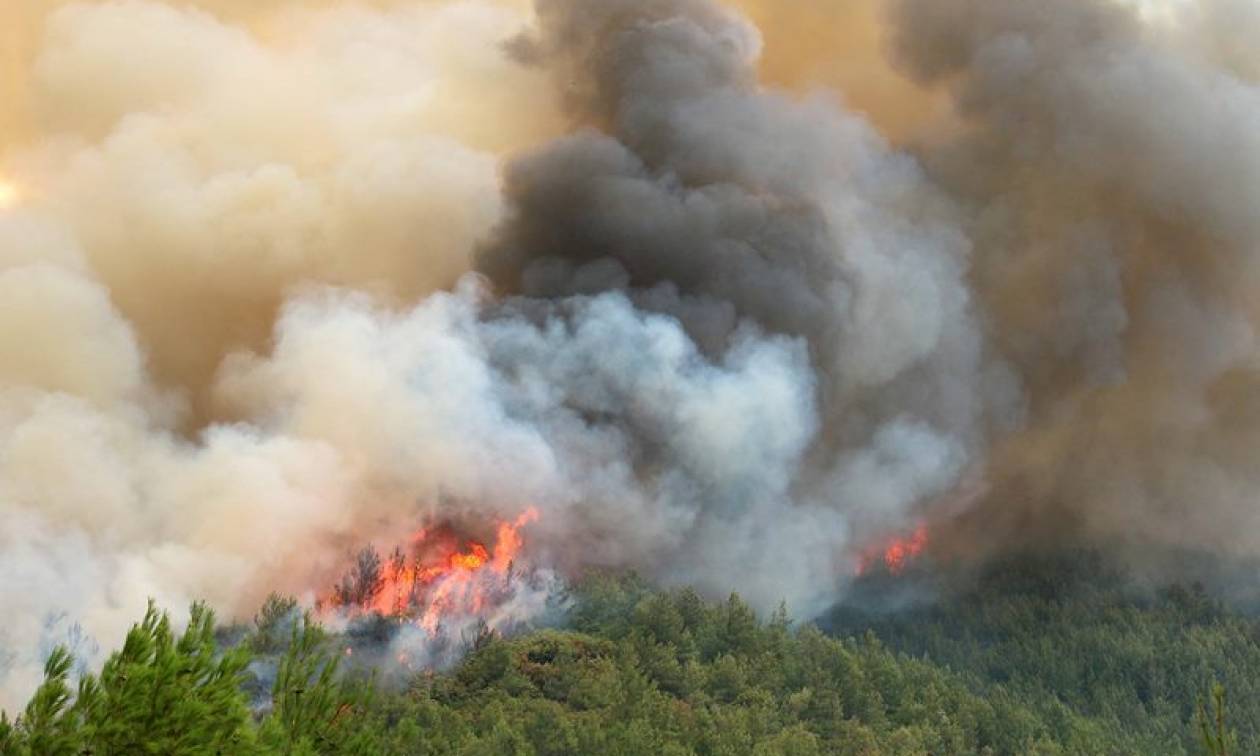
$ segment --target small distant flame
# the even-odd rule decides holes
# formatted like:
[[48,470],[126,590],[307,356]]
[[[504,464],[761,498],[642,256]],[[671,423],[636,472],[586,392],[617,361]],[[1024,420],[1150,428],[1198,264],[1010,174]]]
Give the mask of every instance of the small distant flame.
[[920,524],[911,535],[896,538],[884,545],[863,554],[858,563],[857,575],[866,574],[877,561],[882,562],[889,573],[895,575],[901,575],[911,562],[925,550],[928,544],[928,531],[926,525]]
[[928,536],[926,526],[920,525],[910,537],[895,540],[885,549],[883,560],[889,571],[894,574],[900,574],[906,567],[909,561],[920,555],[927,545]]
[[506,581],[523,544],[519,530],[539,518],[538,510],[531,508],[514,520],[498,524],[496,540],[492,548],[470,540],[461,547],[458,540],[444,532],[417,531],[411,538],[410,557],[399,550],[381,565],[371,584],[359,593],[342,587],[331,597],[320,602],[320,606],[330,606],[411,619],[431,634],[437,634],[445,617],[479,616],[493,599],[494,587]]

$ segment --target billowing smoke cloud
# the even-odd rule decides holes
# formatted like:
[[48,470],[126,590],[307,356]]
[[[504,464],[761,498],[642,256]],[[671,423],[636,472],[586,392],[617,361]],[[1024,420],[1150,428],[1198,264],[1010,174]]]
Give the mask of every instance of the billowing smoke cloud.
[[2,706],[16,705],[37,680],[41,633],[76,620],[107,649],[142,609],[146,594],[176,608],[201,595],[225,612],[249,614],[268,589],[307,592],[342,558],[342,541],[371,536],[371,508],[388,506],[358,476],[368,474],[330,442],[268,427],[216,398],[216,374],[229,353],[266,349],[277,313],[292,294],[312,284],[348,286],[388,308],[451,285],[468,269],[475,243],[503,213],[496,166],[500,152],[543,138],[561,124],[546,77],[509,61],[499,46],[528,21],[520,9],[490,2],[321,8],[301,4],[205,3],[221,17],[179,5],[123,0],[109,3],[5,3],[0,13],[31,34],[4,65],[14,109],[30,116],[22,128],[6,131],[0,179],[15,187],[17,204],[0,210],[0,570],[0,596],[14,618],[0,632]]
[[0,128],[0,176],[17,190],[0,215],[0,593],[12,619],[0,628],[0,706],[14,706],[32,689],[49,640],[71,639],[85,655],[113,645],[150,596],[171,607],[202,597],[229,615],[248,615],[272,589],[314,599],[366,541],[390,548],[421,525],[445,522],[477,536],[535,506],[541,517],[527,528],[529,561],[564,576],[594,567],[633,568],[659,582],[741,594],[767,610],[783,599],[803,617],[838,599],[870,543],[928,522],[935,549],[974,554],[1053,536],[1131,547],[1196,547],[1254,556],[1255,342],[1255,256],[1260,188],[1260,71],[1247,41],[1260,16],[1246,0],[1207,0],[1162,15],[1104,0],[897,0],[847,9],[740,1],[776,43],[830,18],[855,21],[823,42],[763,55],[759,28],[716,0],[475,0],[341,4],[121,1],[23,4],[8,29],[21,29],[0,85],[16,105]]
[[1260,189],[1260,98],[1254,70],[1236,41],[1260,31],[1256,4],[1212,1],[1186,5],[1170,19],[1168,6],[1148,24],[1131,7],[1090,1],[973,3],[900,0],[894,4],[896,60],[919,81],[951,92],[962,124],[956,136],[926,152],[933,178],[969,209],[976,293],[993,325],[993,344],[1013,363],[1027,388],[1027,429],[1005,442],[988,465],[996,492],[965,527],[983,529],[986,538],[967,533],[965,548],[1066,533],[1148,555],[1166,548],[1194,547],[1240,556],[1256,554],[1260,511],[1252,500],[1258,479],[1249,458],[1255,445],[1257,247],[1260,225],[1254,199]]
[[[805,612],[834,596],[837,574],[856,530],[904,525],[918,504],[949,489],[983,439],[990,416],[1000,419],[1013,392],[1001,367],[988,367],[965,279],[968,244],[952,202],[932,187],[914,160],[893,150],[867,123],[820,98],[798,101],[759,89],[754,72],[761,41],[754,27],[710,2],[577,2],[538,2],[538,32],[513,43],[516,55],[556,72],[567,85],[568,106],[586,129],[519,158],[505,173],[510,216],[481,255],[481,267],[497,285],[545,312],[615,292],[641,310],[676,322],[701,361],[720,364],[785,339],[800,351],[796,361],[746,363],[761,373],[788,378],[785,390],[758,378],[728,392],[714,385],[702,389],[717,405],[697,418],[721,420],[720,429],[677,449],[676,444],[704,427],[693,421],[657,429],[612,406],[599,408],[626,437],[637,481],[685,517],[662,527],[611,502],[599,508],[616,513],[622,538],[652,544],[659,578],[684,580],[714,591],[733,582],[762,607],[782,596]],[[621,366],[612,356],[623,337],[603,348],[623,382],[659,369],[650,350],[634,347],[640,358]],[[551,379],[551,386],[589,391],[591,375]],[[657,412],[669,410],[669,394],[658,389]],[[657,480],[683,483],[657,492]]]

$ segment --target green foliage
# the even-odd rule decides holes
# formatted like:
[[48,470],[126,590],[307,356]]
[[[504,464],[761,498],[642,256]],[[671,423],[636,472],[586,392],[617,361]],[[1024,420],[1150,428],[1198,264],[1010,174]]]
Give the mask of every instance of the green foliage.
[[254,627],[249,639],[250,648],[258,654],[276,653],[281,650],[289,635],[287,624],[296,619],[298,612],[298,601],[294,598],[273,593],[268,596],[263,606],[254,617]]
[[1195,719],[1204,688],[1218,680],[1238,703],[1229,709],[1229,724],[1237,733],[1236,753],[1260,753],[1260,623],[1213,600],[1202,587],[1174,587],[1159,591],[1141,588],[1087,554],[998,564],[974,589],[934,605],[880,615],[843,612],[832,618],[833,631],[843,634],[872,630],[894,650],[958,672],[973,691],[993,700],[1000,695],[1020,702],[1049,727],[1048,738],[1072,753],[1198,754],[1204,747]]
[[68,710],[72,701],[72,694],[68,679],[73,660],[66,648],[57,647],[51,654],[45,665],[45,681],[38,689],[14,728],[8,728],[4,738],[17,753],[73,754],[82,750],[83,738],[77,714]]
[[1235,749],[1237,742],[1236,736],[1226,725],[1225,688],[1219,684],[1214,684],[1211,691],[1212,709],[1211,714],[1203,702],[1198,703],[1196,719],[1204,746],[1211,756],[1226,756]]
[[293,625],[287,650],[280,660],[272,693],[272,711],[262,727],[260,740],[269,753],[304,754],[342,752],[356,741],[354,731],[347,724],[354,715],[360,692],[352,682],[339,679],[337,674],[340,658],[331,650],[326,633],[307,614]]
[[69,684],[72,656],[63,648],[56,649],[47,661],[44,681],[21,716],[1,734],[7,754],[190,754],[249,753],[253,747],[253,731],[241,688],[249,655],[233,649],[221,654],[214,644],[214,614],[202,605],[193,605],[187,630],[176,638],[168,618],[151,604],[142,622],[129,631],[122,649],[109,657],[98,677],[84,676],[73,695]]
[[829,639],[812,626],[794,634],[783,611],[764,626],[737,596],[717,605],[704,604],[692,592],[652,593],[632,578],[622,582],[603,576],[577,588],[578,603],[570,632],[544,631],[514,640],[495,640],[473,651],[457,670],[392,699],[390,718],[429,725],[376,729],[373,753],[675,754],[768,754],[1025,752],[1050,731],[1034,714],[1012,703],[995,706],[970,692],[962,680],[943,670],[892,653],[877,642]]
[[[62,649],[49,656],[44,683],[15,722],[0,716],[0,754],[31,754],[503,754],[647,754],[721,756],[814,756],[824,754],[1044,754],[1254,753],[1254,712],[1244,706],[1227,712],[1221,687],[1203,704],[1196,693],[1213,674],[1244,691],[1243,701],[1254,700],[1247,678],[1260,678],[1255,626],[1190,588],[1137,600],[1106,580],[1068,585],[1039,571],[1009,571],[952,604],[877,617],[838,617],[852,638],[829,637],[812,624],[795,629],[782,608],[764,622],[736,596],[712,605],[690,591],[656,592],[635,577],[596,576],[574,587],[570,629],[540,631],[510,640],[482,631],[462,663],[448,674],[423,673],[388,688],[343,671],[338,641],[305,616],[297,617],[293,600],[272,596],[256,617],[252,634],[236,649],[214,649],[212,615],[197,605],[184,635],[174,638],[168,619],[152,608],[100,672],[72,687],[72,657]],[[252,718],[243,684],[250,651],[259,654],[260,669],[275,669],[269,702],[258,701]]]

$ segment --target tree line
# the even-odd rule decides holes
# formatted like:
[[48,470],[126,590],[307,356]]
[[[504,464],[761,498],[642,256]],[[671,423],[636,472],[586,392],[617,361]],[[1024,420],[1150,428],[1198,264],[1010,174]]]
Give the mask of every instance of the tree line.
[[[1260,708],[1249,704],[1260,681],[1260,633],[1255,622],[1191,588],[1136,599],[1120,585],[1047,589],[1027,580],[981,581],[973,591],[948,602],[892,613],[841,612],[818,625],[794,626],[783,609],[762,620],[736,595],[715,604],[688,590],[658,591],[633,576],[595,575],[576,584],[564,629],[540,629],[512,639],[479,632],[455,669],[388,681],[345,667],[341,639],[301,614],[292,599],[272,597],[248,627],[216,627],[213,612],[197,604],[185,631],[176,633],[168,616],[153,606],[97,673],[74,680],[72,655],[60,648],[48,658],[45,680],[22,712],[0,719],[0,754],[515,754],[533,756],[592,754],[736,755],[899,754],[1259,753]],[[1231,692],[1230,705],[1205,693],[1217,679]]]

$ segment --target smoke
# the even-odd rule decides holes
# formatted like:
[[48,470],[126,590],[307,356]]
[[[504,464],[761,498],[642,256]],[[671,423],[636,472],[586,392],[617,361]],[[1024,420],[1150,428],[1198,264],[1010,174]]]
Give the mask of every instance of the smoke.
[[1022,432],[1004,441],[988,464],[996,492],[965,526],[963,547],[1068,535],[1129,552],[1130,559],[1188,546],[1240,557],[1256,555],[1257,512],[1249,493],[1258,481],[1247,458],[1257,439],[1251,397],[1256,386],[1256,247],[1260,224],[1252,199],[1260,185],[1260,93],[1235,40],[1260,30],[1254,3],[1202,2],[1182,8],[1180,22],[1146,23],[1128,7],[1078,0],[1047,6],[1031,2],[976,3],[900,1],[894,4],[896,60],[919,81],[952,94],[964,133],[925,155],[934,179],[970,210],[975,291],[993,325],[993,341],[1025,381],[1029,417]]
[[0,595],[14,617],[0,633],[2,705],[18,705],[39,679],[39,645],[51,618],[67,614],[108,649],[143,610],[146,595],[171,608],[203,596],[224,613],[249,616],[269,589],[308,594],[341,557],[341,540],[373,535],[362,514],[388,504],[362,481],[361,457],[344,458],[333,443],[268,427],[217,400],[216,375],[229,354],[266,348],[283,303],[308,286],[335,285],[354,289],[388,308],[451,285],[469,267],[474,245],[502,215],[496,168],[500,153],[560,128],[546,76],[511,63],[499,47],[528,20],[519,8],[490,2],[318,8],[304,4],[207,3],[219,16],[174,4],[127,0],[107,3],[5,3],[0,12],[30,33],[3,63],[14,110],[31,116],[22,129],[6,130],[0,176],[15,187],[16,205],[0,212],[0,547]]
[[[365,542],[389,549],[418,527],[443,522],[476,536],[534,506],[541,518],[523,530],[530,564],[563,576],[607,566],[718,596],[735,589],[762,610],[780,602],[809,617],[841,597],[871,544],[927,526],[931,552],[974,559],[1035,543],[1093,542],[1148,561],[1173,548],[1257,555],[1251,450],[1257,449],[1255,243],[1260,236],[1260,69],[1251,47],[1260,15],[1249,0],[1205,0],[1163,12],[1103,0],[895,0],[885,3],[736,3],[766,30],[716,0],[444,0],[342,4],[115,1],[5,5],[0,95],[15,104],[0,127],[0,175],[15,191],[0,218],[0,593],[11,619],[0,630],[0,707],[16,707],[35,685],[48,643],[68,639],[87,657],[114,645],[151,596],[167,607],[203,598],[229,616],[249,616],[272,590],[314,601]],[[546,586],[491,608],[502,627],[544,611]],[[405,632],[396,639],[413,658],[442,651]]]
[[942,93],[926,91],[898,72],[886,52],[885,5],[869,0],[732,0],[731,6],[747,14],[764,38],[764,47],[758,66],[761,83],[801,94],[824,92],[827,97],[841,99],[846,108],[866,118],[881,134],[895,143],[906,143],[940,132],[941,120],[949,117],[949,99]]
[[[704,387],[718,405],[703,418],[725,414],[720,431],[673,449],[700,425],[690,421],[660,432],[630,420],[630,458],[649,461],[636,471],[637,485],[677,479],[687,485],[662,490],[671,509],[686,513],[681,522],[639,534],[649,522],[620,512],[622,538],[656,544],[651,571],[717,592],[737,574],[740,591],[763,608],[782,597],[806,614],[835,597],[836,580],[816,576],[843,573],[855,535],[906,525],[920,504],[951,489],[984,441],[990,425],[1004,421],[1018,397],[1000,361],[988,359],[966,279],[969,245],[957,207],[933,186],[914,159],[893,149],[868,123],[820,97],[794,99],[758,87],[755,71],[761,41],[755,28],[725,9],[708,2],[550,2],[538,3],[538,31],[513,45],[517,56],[560,72],[571,114],[588,128],[531,152],[508,167],[504,184],[511,212],[480,256],[480,267],[498,286],[546,309],[616,292],[640,310],[677,324],[702,361],[721,364],[757,345],[795,344],[797,359],[751,363],[761,372],[791,379],[785,391],[749,384],[731,392]],[[652,351],[634,350],[642,356],[615,369],[621,380],[657,369]],[[578,378],[584,391],[596,366]],[[659,550],[681,540],[677,554]],[[657,390],[664,408],[671,394]]]

